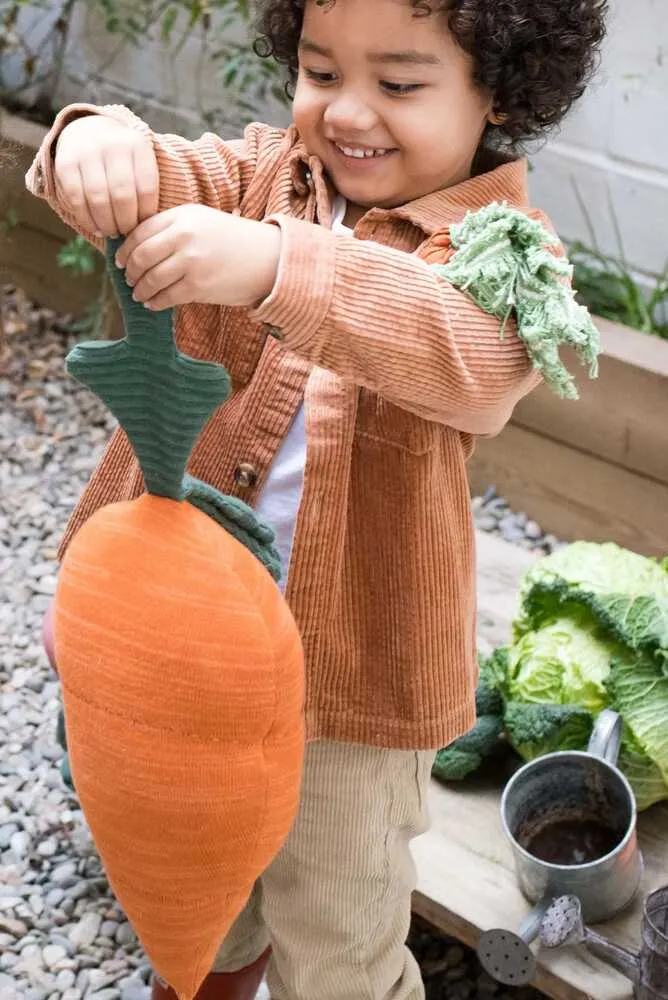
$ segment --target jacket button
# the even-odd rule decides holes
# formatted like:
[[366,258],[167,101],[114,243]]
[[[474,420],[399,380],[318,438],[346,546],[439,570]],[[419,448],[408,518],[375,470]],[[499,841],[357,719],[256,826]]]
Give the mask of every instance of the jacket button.
[[234,480],[237,485],[243,488],[251,488],[256,484],[258,476],[256,470],[250,463],[242,462],[237,467],[234,472]]
[[284,338],[283,330],[279,327],[271,324],[265,323],[264,325],[264,329],[267,335],[281,342]]

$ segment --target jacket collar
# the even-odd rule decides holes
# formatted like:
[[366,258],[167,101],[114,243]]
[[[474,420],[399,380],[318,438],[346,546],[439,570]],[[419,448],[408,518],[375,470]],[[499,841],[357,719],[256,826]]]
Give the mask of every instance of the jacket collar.
[[[525,159],[513,159],[496,152],[487,152],[480,157],[476,175],[450,187],[430,194],[394,209],[371,209],[374,218],[400,218],[410,222],[430,237],[434,232],[462,220],[468,210],[475,211],[495,201],[506,202],[512,207],[522,210],[529,209],[528,186],[528,167]],[[288,155],[292,182],[295,192],[302,198],[314,193],[318,204],[318,214],[321,219],[329,219],[333,191],[319,159],[308,154],[293,124],[288,130],[291,147]]]

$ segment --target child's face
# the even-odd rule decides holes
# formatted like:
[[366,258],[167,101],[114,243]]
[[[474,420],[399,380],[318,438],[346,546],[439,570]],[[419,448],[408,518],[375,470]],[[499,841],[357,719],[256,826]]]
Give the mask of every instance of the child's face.
[[[471,58],[460,48],[450,34],[443,15],[415,16],[409,0],[338,0],[329,11],[317,6],[314,0],[307,0],[300,45],[299,70],[292,115],[309,152],[320,157],[337,190],[353,205],[361,207],[395,207],[470,177],[472,161],[492,109],[492,95],[482,93],[473,81]],[[374,157],[359,157],[359,150],[375,151]]]

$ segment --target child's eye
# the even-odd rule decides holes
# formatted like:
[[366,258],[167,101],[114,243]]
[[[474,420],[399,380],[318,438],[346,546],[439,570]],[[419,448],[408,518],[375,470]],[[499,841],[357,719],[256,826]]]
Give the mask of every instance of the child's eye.
[[424,84],[414,84],[396,83],[388,81],[381,81],[380,84],[382,88],[391,94],[398,95],[403,95],[415,92],[424,88]]
[[307,78],[318,84],[325,85],[333,83],[336,79],[336,75],[331,72],[318,72],[306,69],[305,72]]

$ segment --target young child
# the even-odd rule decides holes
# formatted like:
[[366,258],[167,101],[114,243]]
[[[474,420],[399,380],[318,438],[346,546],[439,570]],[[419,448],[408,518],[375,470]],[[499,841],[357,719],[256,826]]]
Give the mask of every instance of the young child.
[[[118,255],[139,300],[152,310],[176,306],[179,347],[195,357],[218,360],[231,372],[235,392],[207,426],[193,455],[192,474],[248,501],[275,530],[285,567],[284,590],[303,636],[307,667],[307,751],[300,813],[285,848],[260,880],[199,994],[208,1000],[253,997],[266,968],[272,1000],[418,1000],[424,996],[418,967],[405,946],[416,874],[409,845],[427,827],[426,797],[434,753],[473,725],[476,676],[474,542],[465,469],[477,435],[497,434],[539,378],[512,318],[505,326],[430,266],[430,254],[448,245],[449,226],[495,201],[529,215],[526,162],[495,151],[557,124],[585,87],[603,34],[605,0],[456,0],[443,4],[405,0],[262,0],[263,47],[286,65],[294,85],[293,124],[288,130],[252,123],[239,141],[206,134],[196,141],[156,134],[125,107],[74,105],[60,112],[27,177],[29,188],[99,247],[112,234],[128,235]],[[62,548],[96,507],[141,493],[141,478],[124,435],[115,434],[71,521]],[[154,998],[174,995],[156,981]]]

